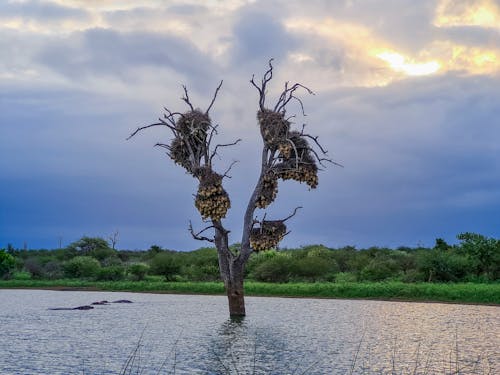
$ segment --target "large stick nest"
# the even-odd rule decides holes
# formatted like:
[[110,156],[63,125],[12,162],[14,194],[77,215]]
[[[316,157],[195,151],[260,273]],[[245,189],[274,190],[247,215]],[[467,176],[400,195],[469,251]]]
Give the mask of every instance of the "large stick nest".
[[289,132],[290,126],[290,122],[284,118],[284,112],[278,112],[267,109],[258,110],[257,117],[260,127],[261,134],[264,141],[268,147],[275,150],[278,146],[286,141]]
[[250,237],[250,244],[252,248],[255,252],[276,248],[280,241],[282,240],[286,233],[286,226],[282,220],[271,221],[267,221],[263,220],[259,228],[253,228]]
[[193,172],[193,168],[199,164],[201,158],[206,152],[207,133],[211,126],[211,121],[209,115],[196,109],[180,115],[175,125],[176,135],[170,145],[170,157],[178,164],[185,168],[189,172]]
[[281,162],[276,165],[274,169],[279,177],[284,180],[293,180],[301,182],[305,182],[313,189],[317,187],[318,183],[318,168],[314,157],[311,152],[311,149],[307,140],[298,131],[291,131],[285,142],[280,143],[279,147]]
[[270,171],[263,177],[261,189],[257,198],[256,203],[256,207],[263,209],[270,205],[276,198],[278,191],[278,175],[272,171]]
[[195,201],[195,205],[204,220],[208,218],[215,220],[219,220],[225,217],[227,212],[230,207],[230,200],[228,195],[222,185],[222,176],[213,171],[208,166],[198,168],[195,172],[195,175],[200,181]]

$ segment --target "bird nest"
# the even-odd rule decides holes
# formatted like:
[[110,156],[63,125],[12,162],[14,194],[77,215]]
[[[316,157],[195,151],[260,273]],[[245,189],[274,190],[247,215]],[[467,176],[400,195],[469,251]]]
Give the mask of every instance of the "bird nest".
[[256,201],[256,207],[261,208],[265,208],[271,204],[276,198],[278,191],[278,176],[272,170],[264,175],[262,182],[262,186]]
[[259,228],[253,228],[250,237],[250,244],[252,248],[255,252],[276,248],[280,241],[282,240],[286,233],[286,226],[283,221],[279,220],[275,221],[266,221],[264,220]]
[[184,137],[199,137],[200,139],[206,137],[207,132],[211,125],[211,120],[207,113],[203,113],[200,109],[195,109],[180,115],[176,123],[176,130]]
[[306,183],[313,189],[317,187],[318,183],[318,168],[315,159],[310,151],[310,147],[306,139],[297,131],[291,131],[287,142],[279,145],[280,157],[282,162],[275,166],[276,174],[283,180],[293,180]]
[[175,162],[191,172],[193,167],[191,156],[198,160],[204,155],[206,146],[207,133],[211,125],[210,117],[206,114],[196,109],[180,115],[175,125],[176,135],[170,145],[170,156]]
[[205,219],[209,218],[213,220],[219,220],[225,217],[227,212],[230,207],[230,200],[228,195],[222,185],[222,176],[213,171],[208,167],[199,167],[195,174],[200,181],[195,200],[195,205],[204,220]]
[[273,149],[277,148],[281,144],[285,143],[289,132],[290,126],[290,122],[284,118],[284,112],[278,112],[267,109],[263,110],[259,110],[257,114],[257,118],[259,123],[262,137],[267,146]]

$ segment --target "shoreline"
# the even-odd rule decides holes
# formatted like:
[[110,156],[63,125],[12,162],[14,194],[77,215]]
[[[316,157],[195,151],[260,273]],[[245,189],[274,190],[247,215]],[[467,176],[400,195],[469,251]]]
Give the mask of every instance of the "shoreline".
[[[294,292],[288,293],[276,289],[284,289],[289,284],[269,284],[278,287],[270,292],[259,291],[251,289],[258,289],[250,282],[249,290],[245,290],[245,296],[252,297],[296,298],[309,299],[328,299],[359,300],[393,302],[422,303],[432,303],[453,304],[487,306],[500,307],[500,303],[493,301],[472,301],[468,298],[461,300],[458,298],[447,298],[442,295],[436,294],[434,298],[430,295],[412,298],[411,296],[397,296],[391,297],[384,293],[374,293],[370,296],[362,295],[336,295],[333,293],[330,295],[318,295],[310,291]],[[22,283],[15,283],[21,285],[9,285],[4,282],[0,282],[0,289],[48,290],[59,291],[118,292],[137,293],[164,294],[226,296],[223,290],[202,290],[204,283],[190,283],[186,288],[186,284],[178,283],[181,288],[176,290],[168,287],[166,284],[164,289],[148,288],[128,288],[118,283],[113,288],[113,282],[102,285],[97,285],[93,282],[88,285],[57,285],[57,282],[48,282],[55,285],[22,285]],[[362,287],[368,288],[372,285],[374,292],[380,284],[361,284]],[[325,286],[325,284],[308,284],[311,289],[318,285]],[[360,285],[352,284],[347,286],[354,289]],[[493,283],[495,289],[500,289],[500,285]],[[471,284],[472,287],[485,284]],[[437,285],[446,285],[445,288],[451,284],[434,284]],[[199,288],[188,288],[194,285]],[[292,287],[297,285],[290,284]],[[212,287],[214,283],[210,283]],[[346,287],[345,283],[342,287]]]

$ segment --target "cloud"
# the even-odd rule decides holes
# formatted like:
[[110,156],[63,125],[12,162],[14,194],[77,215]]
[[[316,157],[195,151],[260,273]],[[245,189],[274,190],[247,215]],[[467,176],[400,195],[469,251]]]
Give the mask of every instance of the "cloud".
[[234,39],[232,45],[232,52],[234,63],[238,64],[253,61],[264,61],[272,57],[277,58],[281,58],[289,52],[295,46],[296,42],[293,36],[286,31],[279,19],[271,17],[268,13],[244,8],[237,15],[239,19],[236,23],[234,29]]
[[[302,1],[218,3],[211,7],[200,1],[184,2],[78,2],[43,2],[54,7],[66,3],[90,17],[76,22],[79,13],[54,12],[50,22],[39,16],[33,28],[1,27],[0,46],[5,53],[0,65],[0,147],[7,157],[0,158],[1,211],[0,242],[14,242],[17,247],[26,239],[31,246],[56,247],[59,234],[69,243],[84,234],[105,236],[119,229],[122,248],[146,248],[153,243],[185,250],[203,245],[190,239],[185,223],[194,218],[196,226],[202,226],[192,202],[197,183],[151,145],[168,141],[169,133],[158,128],[125,142],[125,137],[138,126],[154,121],[165,105],[176,112],[185,110],[180,83],[186,84],[195,105],[207,106],[220,79],[225,81],[211,114],[214,122],[221,124],[217,142],[225,143],[241,137],[245,140],[237,147],[224,149],[216,169],[223,172],[233,160],[239,160],[226,184],[233,203],[227,221],[232,241],[239,241],[242,213],[258,176],[260,139],[256,122],[257,92],[248,82],[254,72],[257,80],[267,68],[268,57],[275,57],[275,74],[266,97],[273,103],[286,80],[305,84],[316,92],[315,96],[300,92],[308,116],[301,117],[297,102],[288,109],[297,128],[307,121],[307,131],[318,136],[333,158],[346,168],[332,167],[321,173],[319,189],[309,192],[302,184],[282,183],[277,203],[269,209],[268,217],[287,216],[297,204],[305,207],[288,225],[292,232],[283,244],[287,246],[321,242],[332,246],[415,245],[419,240],[431,245],[436,236],[452,240],[459,231],[475,231],[495,236],[498,226],[500,151],[497,144],[500,94],[498,35],[496,28],[468,22],[438,23],[435,2],[398,1],[384,7],[375,1],[311,1],[306,7]],[[391,53],[411,68],[432,61],[440,62],[440,70],[418,78],[380,58],[380,53]],[[28,21],[42,3],[24,2]],[[66,20],[60,33],[58,20]]]
[[57,4],[51,2],[35,0],[29,0],[25,1],[5,1],[0,4],[0,18],[6,19],[13,18],[29,19],[36,20],[41,22],[46,21],[60,21],[66,19],[71,19],[84,20],[88,19],[89,15],[85,10],[77,7],[70,7]]
[[[197,50],[189,41],[170,36],[144,32],[124,33],[106,29],[93,29],[82,32],[73,33],[69,36],[53,40],[47,44],[37,57],[40,63],[63,75],[77,79],[95,75],[104,75],[118,77],[124,81],[134,76],[134,70],[149,67],[181,71],[186,75],[194,79],[206,77],[211,65],[211,61]],[[203,64],[198,63],[203,60]]]

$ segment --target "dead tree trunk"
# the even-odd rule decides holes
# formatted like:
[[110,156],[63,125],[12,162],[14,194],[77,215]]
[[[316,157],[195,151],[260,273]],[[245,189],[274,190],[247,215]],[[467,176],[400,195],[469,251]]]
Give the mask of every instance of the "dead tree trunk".
[[[333,162],[319,155],[327,153],[318,142],[317,138],[304,133],[304,125],[301,131],[290,130],[292,116],[286,118],[286,107],[292,99],[298,102],[303,110],[302,102],[295,94],[298,89],[302,88],[313,94],[311,90],[298,83],[291,86],[287,82],[274,107],[270,109],[265,106],[267,83],[273,78],[272,58],[260,85],[256,84],[253,76],[250,82],[259,91],[259,107],[257,117],[263,142],[260,174],[247,206],[244,217],[241,247],[233,252],[229,245],[229,232],[223,225],[222,220],[230,207],[229,196],[223,187],[223,180],[228,174],[234,161],[222,176],[214,171],[212,162],[220,148],[237,144],[240,140],[227,144],[221,144],[211,147],[211,143],[217,132],[218,125],[212,125],[209,112],[222,85],[222,80],[217,88],[207,110],[203,112],[193,107],[185,87],[183,100],[191,109],[186,113],[173,112],[165,108],[166,112],[156,123],[138,128],[130,135],[129,139],[144,129],[157,126],[165,126],[174,134],[170,144],[159,143],[155,145],[167,149],[167,155],[199,181],[195,204],[203,219],[212,224],[195,233],[191,222],[188,229],[194,239],[212,242],[217,248],[220,274],[227,293],[230,317],[245,316],[244,285],[245,266],[252,252],[275,248],[286,234],[285,221],[296,214],[298,207],[287,218],[279,220],[266,220],[266,213],[260,221],[254,216],[257,209],[264,209],[273,202],[277,194],[278,180],[287,180],[291,179],[308,184],[313,189],[318,185],[318,163],[322,166],[324,161]],[[309,145],[308,140],[312,140],[319,151]],[[208,230],[213,230],[212,235],[203,235]]]

